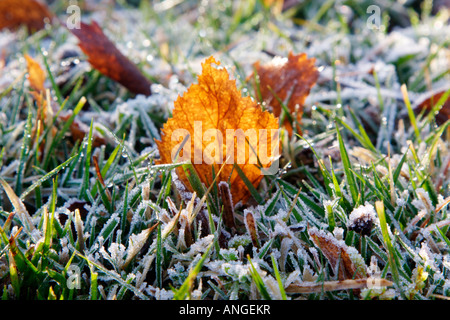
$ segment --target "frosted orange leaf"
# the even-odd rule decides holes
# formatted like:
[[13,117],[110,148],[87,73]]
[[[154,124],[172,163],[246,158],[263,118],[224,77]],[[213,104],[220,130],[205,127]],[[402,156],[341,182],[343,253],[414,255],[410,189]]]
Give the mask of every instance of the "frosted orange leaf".
[[[245,175],[254,186],[258,186],[263,176],[259,166],[269,168],[280,147],[276,144],[278,133],[278,121],[271,113],[264,111],[258,104],[249,97],[242,97],[241,92],[237,89],[235,80],[231,80],[226,69],[217,67],[220,63],[210,56],[202,65],[202,74],[198,76],[198,84],[194,84],[181,96],[174,103],[173,115],[162,128],[161,141],[156,141],[160,154],[160,163],[173,163],[178,150],[182,147],[178,160],[190,160],[203,183],[208,187],[214,179],[212,172],[212,165],[216,174],[221,170],[217,181],[229,181],[233,203],[240,201],[246,202],[250,194],[244,182],[234,168],[234,164],[238,165]],[[239,132],[239,128],[244,132],[256,131],[256,135],[238,143],[236,136],[232,136],[232,132]],[[190,185],[182,168],[178,166],[177,174],[185,186],[190,189]],[[180,144],[187,135],[189,140],[185,145]],[[255,163],[255,158],[260,161]],[[265,131],[266,137],[262,136]]]
[[32,58],[28,55],[25,55],[25,57],[27,64],[28,77],[30,84],[30,85],[33,89],[39,93],[43,93],[45,90],[44,84],[46,76],[45,73],[41,67],[38,62],[37,62]]
[[[262,65],[257,61],[254,65],[255,69],[258,76],[259,90],[256,89],[256,82],[254,87],[259,97],[271,108],[275,116],[280,117],[282,110],[282,106],[279,100],[284,103],[287,101],[286,105],[293,118],[296,113],[296,123],[301,123],[304,102],[310,91],[318,79],[318,72],[315,66],[315,58],[308,59],[305,53],[295,55],[291,52],[286,60],[277,56],[269,63]],[[286,116],[283,124],[291,136],[293,129],[291,122]],[[301,132],[301,130],[298,126],[296,131]]]

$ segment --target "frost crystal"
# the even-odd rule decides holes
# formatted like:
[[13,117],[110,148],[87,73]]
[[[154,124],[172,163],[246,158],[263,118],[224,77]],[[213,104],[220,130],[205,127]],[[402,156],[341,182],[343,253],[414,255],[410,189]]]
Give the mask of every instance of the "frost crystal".
[[418,199],[413,199],[412,203],[419,211],[424,210],[425,210],[429,211],[434,209],[434,206],[433,206],[428,193],[422,188],[419,188],[415,190],[418,197]]
[[211,234],[207,236],[202,238],[198,240],[193,244],[192,244],[187,253],[181,254],[176,255],[176,257],[184,260],[190,260],[195,256],[202,253],[206,252],[208,246],[212,243],[214,239],[214,236],[215,235]]
[[228,246],[232,248],[238,248],[242,246],[244,248],[251,243],[251,238],[247,235],[234,235],[228,242]]
[[344,233],[344,229],[339,227],[337,227],[333,230],[333,234],[337,240],[341,240],[345,239],[343,237]]
[[186,271],[184,266],[179,262],[177,262],[173,267],[168,269],[167,272],[169,277],[174,283],[175,284],[181,285],[184,281],[187,276],[188,276],[188,272]]
[[408,202],[408,197],[409,193],[408,190],[404,190],[401,194],[400,197],[397,198],[396,201],[397,206],[404,207]]
[[225,249],[223,248],[221,249],[220,250],[220,256],[221,256],[227,261],[235,261],[239,259],[239,254],[238,249],[234,248]]
[[109,261],[114,265],[117,270],[121,268],[125,260],[124,258],[126,251],[126,247],[122,244],[116,243],[112,243],[109,247],[107,251],[105,249],[102,245],[100,252],[104,259],[108,260]]

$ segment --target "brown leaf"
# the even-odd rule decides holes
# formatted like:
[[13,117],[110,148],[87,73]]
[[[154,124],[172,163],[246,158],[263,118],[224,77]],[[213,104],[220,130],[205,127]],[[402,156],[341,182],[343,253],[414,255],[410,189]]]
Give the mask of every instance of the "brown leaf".
[[[319,74],[315,66],[315,58],[308,59],[305,53],[295,55],[291,52],[286,60],[276,56],[269,64],[261,65],[257,61],[254,65],[258,77],[259,85],[259,91],[255,82],[256,96],[261,98],[272,110],[275,116],[279,118],[282,113],[282,106],[279,100],[285,103],[287,102],[286,106],[290,112],[286,117],[283,124],[291,136],[293,132],[293,128],[291,124],[296,122],[300,125],[303,112],[303,108],[304,102],[314,84],[316,83]],[[289,116],[293,118],[296,113],[297,115],[296,119],[289,121]],[[296,131],[301,132],[298,126]]]
[[[178,161],[191,161],[202,182],[208,187],[215,178],[212,173],[212,165],[216,174],[220,171],[217,181],[229,181],[232,200],[236,203],[241,200],[245,202],[249,197],[250,193],[234,166],[235,163],[256,188],[263,176],[256,160],[259,160],[263,168],[269,169],[279,149],[278,140],[278,121],[271,113],[262,110],[260,106],[249,97],[243,97],[237,88],[234,80],[230,80],[228,72],[223,68],[215,68],[213,64],[220,65],[218,61],[211,57],[202,64],[202,74],[198,76],[198,84],[193,84],[183,96],[179,96],[174,104],[173,115],[165,124],[162,130],[161,141],[156,141],[160,155],[160,163],[173,163],[180,148]],[[191,189],[189,182],[182,168],[177,166],[177,175],[187,188]],[[243,133],[254,132],[253,138],[244,139]],[[186,137],[186,144],[181,144]],[[263,135],[265,131],[267,140]]]
[[31,33],[41,29],[45,27],[45,19],[51,19],[53,15],[43,3],[35,0],[0,0],[0,29],[7,28],[12,30],[16,29],[22,25],[26,25]]
[[[431,111],[435,104],[439,101],[442,96],[449,88],[428,92],[420,96],[416,101],[413,107],[415,111],[420,112],[425,109],[427,112]],[[436,115],[435,114],[436,122],[441,125],[450,119],[450,97],[448,97],[444,103],[442,107]]]
[[151,95],[150,87],[151,83],[132,62],[119,51],[114,44],[109,40],[95,21],[90,24],[81,23],[81,29],[72,29],[70,30],[80,41],[79,45],[83,52],[88,56],[88,60],[95,69],[112,79],[118,82],[134,93],[138,94]]
[[351,254],[350,249],[343,240],[338,240],[332,235],[319,230],[315,228],[309,228],[308,232],[312,241],[318,247],[329,262],[333,270],[337,270],[339,265],[338,274],[339,280],[352,279],[359,279],[365,277],[365,268],[355,265],[350,256]]

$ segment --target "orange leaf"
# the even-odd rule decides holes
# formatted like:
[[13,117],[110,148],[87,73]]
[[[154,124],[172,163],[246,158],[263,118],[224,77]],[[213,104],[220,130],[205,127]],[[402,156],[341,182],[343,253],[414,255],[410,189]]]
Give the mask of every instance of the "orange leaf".
[[43,70],[39,64],[38,62],[37,62],[32,58],[28,55],[24,55],[27,62],[28,77],[31,87],[40,94],[44,92],[45,90],[44,84],[46,76]]
[[31,92],[38,106],[37,119],[41,121],[41,117],[42,113],[45,121],[46,118],[47,110],[47,102],[45,98],[45,91],[46,89],[44,85],[46,77],[45,73],[37,61],[36,61],[30,56],[26,54],[25,57],[27,64],[28,79],[30,84],[30,86],[33,90]]
[[[293,116],[297,111],[297,117],[295,120],[300,124],[303,112],[303,104],[311,89],[318,79],[318,72],[315,66],[315,58],[308,59],[305,53],[295,55],[290,52],[287,60],[276,56],[269,64],[261,65],[258,61],[254,64],[259,80],[259,92],[263,101],[271,108],[275,116],[280,117],[282,110],[282,106],[279,100],[285,103],[288,99],[287,108]],[[288,118],[285,118],[284,125],[291,136],[293,129]],[[300,128],[296,129],[301,132]]]
[[321,251],[327,259],[334,271],[338,268],[338,276],[339,280],[352,279],[359,279],[365,277],[365,267],[361,265],[356,265],[352,259],[351,256],[356,256],[356,250],[347,246],[343,240],[337,240],[332,234],[327,234],[323,231],[319,231],[318,229],[313,227],[308,230],[311,239],[314,243]]
[[0,30],[4,28],[15,29],[25,24],[31,32],[44,28],[45,24],[45,19],[51,19],[52,15],[45,5],[35,0],[2,0],[0,3]]
[[[44,85],[46,77],[44,70],[41,67],[38,62],[28,55],[24,55],[27,62],[28,79],[31,87],[35,92],[31,92],[39,108],[38,113],[38,120],[41,120],[41,108],[45,121],[47,113],[46,110],[47,106],[46,99],[44,99],[44,95],[46,89]],[[89,133],[89,127],[76,118],[75,117],[70,127],[71,134],[74,141],[82,141],[85,135]],[[105,139],[98,134],[97,131],[94,131],[92,145],[96,147],[106,144]],[[70,118],[72,111],[61,113],[58,117],[59,120],[65,122]],[[51,132],[56,133],[56,129],[54,126]]]
[[[193,84],[183,96],[179,96],[174,104],[173,115],[163,127],[161,141],[156,141],[160,154],[160,163],[173,163],[178,149],[182,149],[179,155],[178,161],[191,161],[201,180],[208,187],[213,180],[211,164],[216,174],[221,170],[218,181],[229,181],[232,200],[236,203],[241,200],[245,202],[250,194],[245,184],[234,168],[234,164],[238,165],[252,184],[257,187],[262,178],[262,172],[258,166],[258,158],[264,169],[270,167],[279,150],[278,139],[278,121],[271,113],[262,110],[260,106],[249,97],[242,97],[241,93],[237,88],[234,80],[230,80],[228,72],[223,68],[215,68],[213,64],[220,65],[212,56],[202,63],[202,74],[198,76],[198,84]],[[182,168],[178,166],[177,173],[183,183],[190,189],[189,183]],[[180,143],[189,135],[184,146]],[[249,134],[244,140],[243,133]]]
[[80,41],[79,46],[88,57],[88,60],[94,68],[110,78],[118,82],[134,93],[138,94],[151,95],[150,87],[151,83],[132,62],[119,51],[114,44],[109,40],[95,21],[90,24],[81,23],[81,29],[71,29],[71,31]]

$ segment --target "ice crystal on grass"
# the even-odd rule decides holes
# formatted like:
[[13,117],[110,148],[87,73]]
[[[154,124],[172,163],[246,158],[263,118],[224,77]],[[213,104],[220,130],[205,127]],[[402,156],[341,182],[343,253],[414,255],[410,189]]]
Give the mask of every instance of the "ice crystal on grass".
[[103,258],[107,260],[113,265],[116,270],[120,270],[124,262],[125,262],[126,248],[125,246],[119,243],[112,243],[108,248],[107,250],[102,246],[99,252],[100,252]]
[[434,209],[434,207],[431,201],[428,193],[422,188],[419,188],[415,190],[415,191],[417,195],[417,198],[412,201],[412,203],[419,211],[424,210],[429,211]]

